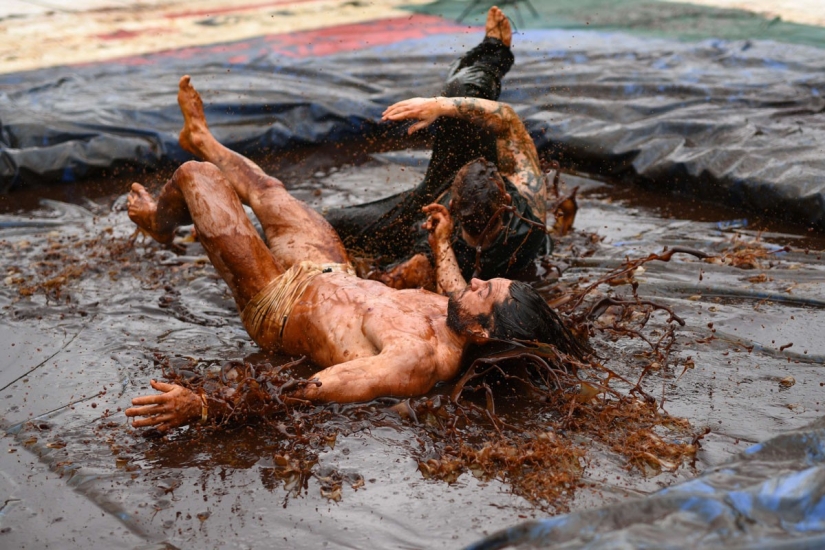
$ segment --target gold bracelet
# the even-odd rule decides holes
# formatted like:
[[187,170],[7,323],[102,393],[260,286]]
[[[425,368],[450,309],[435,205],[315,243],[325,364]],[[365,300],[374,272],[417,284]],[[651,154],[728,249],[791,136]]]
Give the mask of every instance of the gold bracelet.
[[201,424],[206,424],[208,417],[208,407],[206,398],[205,394],[201,393],[200,398],[202,403],[201,418],[200,420]]

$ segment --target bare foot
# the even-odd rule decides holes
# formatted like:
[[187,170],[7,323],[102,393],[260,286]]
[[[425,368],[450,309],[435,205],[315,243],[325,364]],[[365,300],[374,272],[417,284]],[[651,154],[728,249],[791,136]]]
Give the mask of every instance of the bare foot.
[[140,229],[160,243],[165,244],[171,243],[174,238],[174,233],[167,234],[157,233],[153,228],[153,223],[157,209],[157,203],[140,183],[133,183],[130,193],[127,198],[128,208],[128,216]]
[[510,47],[512,39],[512,30],[509,21],[502,11],[496,5],[489,9],[486,22],[486,36],[499,39],[505,46]]
[[179,81],[178,103],[184,118],[184,125],[179,136],[179,143],[184,149],[204,160],[204,144],[206,140],[213,138],[207,126],[201,97],[191,84],[189,75],[185,75]]

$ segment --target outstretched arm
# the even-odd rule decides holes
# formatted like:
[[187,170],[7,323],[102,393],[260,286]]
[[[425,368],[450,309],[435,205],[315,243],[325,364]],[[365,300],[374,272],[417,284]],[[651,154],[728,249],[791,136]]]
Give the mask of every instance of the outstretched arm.
[[458,372],[447,372],[443,365],[437,365],[434,349],[429,344],[414,338],[401,338],[385,348],[378,355],[356,359],[330,367],[321,371],[314,376],[322,384],[315,386],[308,386],[300,391],[296,397],[313,401],[346,403],[351,402],[366,402],[381,396],[410,397],[425,394],[439,381],[451,378]]
[[429,232],[428,240],[434,256],[436,268],[436,280],[438,293],[444,294],[460,290],[468,286],[463,277],[454,252],[450,243],[453,230],[453,222],[447,209],[442,204],[434,203],[423,207],[423,211],[430,216],[423,224],[423,228]]
[[[238,395],[229,387],[228,392],[208,393],[197,393],[181,385],[159,382],[152,379],[151,386],[162,393],[136,397],[132,399],[133,407],[126,409],[125,416],[136,417],[132,423],[134,427],[152,427],[162,432],[199,421],[221,419],[233,413],[233,408],[240,404],[232,397]],[[255,415],[260,414],[263,408],[246,406],[244,413]]]
[[[386,347],[379,355],[357,359],[330,367],[319,372],[313,378],[316,384],[311,383],[291,393],[290,397],[323,402],[364,402],[383,396],[409,397],[423,394],[430,390],[436,382],[454,377],[457,372],[458,365],[452,367],[437,364],[434,351],[430,345],[420,340],[403,338]],[[207,398],[179,385],[153,381],[151,386],[162,393],[137,397],[132,400],[133,406],[125,411],[127,417],[138,417],[133,420],[133,427],[153,427],[162,432],[207,418],[222,417],[229,412],[220,400]]]
[[410,133],[426,128],[440,116],[449,116],[468,120],[492,130],[496,134],[499,172],[513,183],[528,202],[537,217],[542,220],[546,220],[546,188],[535,145],[520,118],[508,104],[477,98],[456,98],[437,97],[433,98],[414,98],[396,103],[385,110],[382,120],[402,120],[417,119],[418,121],[409,128]]

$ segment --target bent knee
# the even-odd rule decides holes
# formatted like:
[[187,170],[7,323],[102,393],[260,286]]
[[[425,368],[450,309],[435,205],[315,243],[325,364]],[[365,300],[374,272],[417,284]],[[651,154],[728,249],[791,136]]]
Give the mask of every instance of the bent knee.
[[181,165],[175,172],[175,177],[183,177],[190,178],[195,175],[204,175],[212,177],[217,174],[220,174],[220,169],[216,166],[208,162],[205,162],[190,160]]
[[231,188],[231,186],[224,176],[219,168],[213,164],[207,162],[191,161],[187,161],[175,171],[174,177],[179,186],[183,189],[210,188],[218,187],[223,188]]

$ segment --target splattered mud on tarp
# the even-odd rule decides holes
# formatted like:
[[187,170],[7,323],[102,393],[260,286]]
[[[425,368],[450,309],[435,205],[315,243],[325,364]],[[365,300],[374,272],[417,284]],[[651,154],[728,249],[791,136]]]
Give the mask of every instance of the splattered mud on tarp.
[[[143,540],[179,546],[260,546],[283,540],[289,547],[457,547],[524,519],[622,501],[692,477],[755,442],[819,418],[820,366],[825,350],[815,334],[823,303],[819,254],[803,250],[810,242],[788,235],[758,233],[748,228],[657,216],[656,211],[612,199],[617,190],[592,180],[567,176],[568,186],[580,186],[580,209],[574,234],[559,241],[555,256],[542,264],[538,285],[551,301],[595,282],[632,261],[667,248],[684,247],[714,253],[715,261],[677,253],[670,262],[647,262],[596,288],[578,306],[571,301],[558,305],[574,316],[590,313],[594,347],[621,379],[581,367],[576,393],[525,391],[525,384],[494,375],[468,383],[459,409],[448,400],[457,385],[446,384],[427,397],[400,403],[390,400],[348,407],[295,407],[264,422],[239,423],[222,431],[190,429],[159,440],[129,429],[122,411],[132,397],[147,392],[148,380],[166,373],[182,377],[222,378],[233,385],[293,359],[260,355],[243,330],[228,292],[198,245],[182,230],[176,251],[131,237],[133,225],[104,199],[81,206],[53,202],[25,215],[4,217],[0,248],[4,261],[2,336],[9,364],[0,375],[3,422],[10,448],[36,453],[73,488],[119,519]],[[362,165],[310,170],[287,182],[318,207],[366,198],[364,189],[382,185],[389,173],[413,184],[421,175],[372,160]],[[634,302],[634,282],[640,300],[667,306],[686,323],[682,328],[665,308],[649,312],[622,306]],[[309,378],[313,368],[302,363],[289,369],[291,377]],[[657,402],[651,407],[633,390],[636,384]],[[690,446],[701,444],[693,466]],[[646,341],[629,333],[641,327]]]

